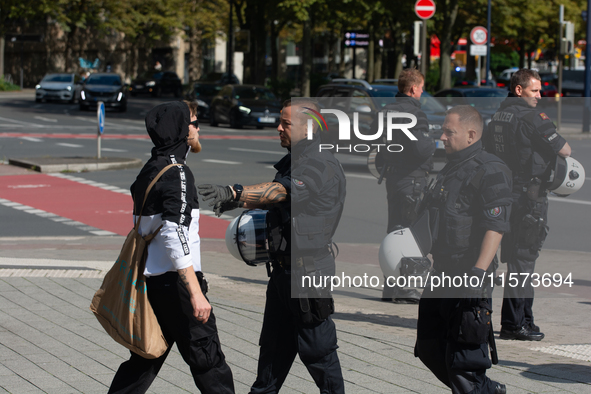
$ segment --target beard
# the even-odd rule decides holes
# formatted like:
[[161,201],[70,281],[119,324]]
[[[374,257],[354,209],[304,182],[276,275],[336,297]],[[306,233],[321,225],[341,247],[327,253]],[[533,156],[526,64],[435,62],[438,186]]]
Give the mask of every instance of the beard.
[[190,151],[193,153],[199,153],[202,149],[202,147],[199,140],[196,138],[193,140],[189,141]]

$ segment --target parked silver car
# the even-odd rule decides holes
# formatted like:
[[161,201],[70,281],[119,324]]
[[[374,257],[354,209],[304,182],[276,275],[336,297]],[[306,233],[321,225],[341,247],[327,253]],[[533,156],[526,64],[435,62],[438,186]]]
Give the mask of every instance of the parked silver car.
[[72,103],[78,99],[80,95],[82,78],[78,74],[70,73],[52,73],[44,76],[40,83],[36,85],[36,90],[35,101],[40,102],[43,100],[54,100],[67,101]]

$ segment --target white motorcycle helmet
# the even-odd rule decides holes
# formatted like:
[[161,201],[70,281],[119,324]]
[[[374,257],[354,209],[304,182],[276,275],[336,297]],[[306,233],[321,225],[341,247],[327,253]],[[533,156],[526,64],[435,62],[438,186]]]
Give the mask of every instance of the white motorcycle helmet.
[[277,245],[282,242],[279,230],[278,232],[279,225],[276,217],[267,210],[254,209],[256,210],[246,210],[238,217],[232,220],[226,231],[225,239],[227,247],[232,256],[239,260],[243,261],[250,266],[256,266],[264,264],[273,260],[273,255]]
[[582,187],[585,181],[585,170],[581,163],[571,157],[564,158],[559,156],[556,161],[556,166],[550,178],[548,189],[549,190],[558,196],[565,197],[574,193]]
[[404,228],[396,230],[388,234],[381,243],[379,251],[379,260],[384,276],[394,276],[392,277],[415,275],[424,275],[430,270],[431,264],[430,260],[426,257],[431,248],[432,242],[431,234],[429,228],[429,216],[426,211],[410,228]]

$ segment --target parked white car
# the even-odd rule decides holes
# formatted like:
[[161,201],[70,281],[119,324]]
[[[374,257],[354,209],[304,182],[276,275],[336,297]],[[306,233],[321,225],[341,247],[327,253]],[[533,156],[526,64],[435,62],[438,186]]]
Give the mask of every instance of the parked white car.
[[44,76],[40,83],[36,85],[36,89],[35,102],[41,102],[44,100],[53,100],[66,101],[72,103],[79,98],[82,86],[81,83],[82,79],[78,74],[72,73],[52,73]]

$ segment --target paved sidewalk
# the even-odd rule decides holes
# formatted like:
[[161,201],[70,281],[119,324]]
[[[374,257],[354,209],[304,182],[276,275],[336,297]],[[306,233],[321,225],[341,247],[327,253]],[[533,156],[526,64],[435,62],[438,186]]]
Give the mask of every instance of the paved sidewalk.
[[[0,238],[0,392],[21,393],[105,393],[119,364],[128,357],[127,351],[107,336],[88,308],[91,297],[119,252],[124,237],[77,237]],[[337,289],[335,318],[339,339],[339,352],[348,393],[443,393],[450,392],[413,356],[417,306],[381,302],[379,289]],[[489,377],[507,384],[509,393],[591,393],[591,295],[588,289],[590,281],[584,279],[567,294],[558,299],[540,291],[535,307],[537,322],[546,334],[546,339],[536,343],[497,340],[501,362],[490,370]],[[237,393],[246,393],[255,378],[258,342],[265,296],[266,273],[263,267],[249,267],[232,258],[225,249],[223,240],[203,240],[203,264],[211,285],[210,298],[216,314],[224,351],[234,373]],[[149,391],[153,393],[196,392],[189,370],[175,348]],[[296,361],[281,393],[316,393],[317,389],[300,361]],[[543,251],[539,264],[588,264],[590,254]],[[346,261],[339,258],[338,268],[349,275],[371,274],[378,267]],[[373,246],[343,245],[341,249],[362,249],[371,255]],[[495,299],[495,324],[498,331],[500,300]]]

